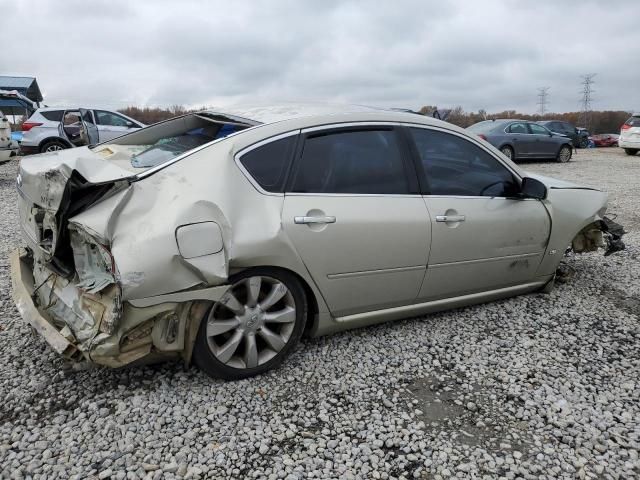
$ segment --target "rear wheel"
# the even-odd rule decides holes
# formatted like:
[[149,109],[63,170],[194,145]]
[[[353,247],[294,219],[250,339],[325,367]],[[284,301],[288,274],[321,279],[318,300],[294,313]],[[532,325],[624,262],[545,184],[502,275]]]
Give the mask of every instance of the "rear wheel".
[[631,156],[636,155],[636,154],[638,151],[638,149],[633,149],[625,148],[624,150],[626,154]]
[[68,148],[66,144],[61,141],[57,140],[52,140],[45,142],[40,149],[41,152],[48,152],[59,151]]
[[561,163],[565,163],[569,161],[571,159],[572,153],[572,148],[567,145],[563,145],[558,153],[557,157],[557,161]]
[[502,146],[500,150],[507,158],[511,160],[515,160],[515,155],[513,149],[509,146]]
[[199,367],[212,377],[227,379],[241,379],[259,374],[278,366],[293,349],[302,335],[307,314],[307,302],[303,287],[293,274],[276,269],[258,268],[248,270],[230,278],[231,285],[220,301],[216,302],[202,321],[194,344],[194,360]]

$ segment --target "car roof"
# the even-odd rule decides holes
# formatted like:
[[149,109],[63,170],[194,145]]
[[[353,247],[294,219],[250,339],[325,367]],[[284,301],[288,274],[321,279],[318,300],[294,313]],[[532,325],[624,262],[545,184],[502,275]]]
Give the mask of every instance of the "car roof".
[[279,104],[255,105],[236,105],[214,109],[206,109],[203,113],[215,116],[222,115],[243,119],[250,120],[254,123],[266,124],[306,117],[317,117],[329,115],[341,115],[363,113],[398,113],[425,118],[429,118],[405,109],[380,108],[354,104],[308,103],[283,103]]

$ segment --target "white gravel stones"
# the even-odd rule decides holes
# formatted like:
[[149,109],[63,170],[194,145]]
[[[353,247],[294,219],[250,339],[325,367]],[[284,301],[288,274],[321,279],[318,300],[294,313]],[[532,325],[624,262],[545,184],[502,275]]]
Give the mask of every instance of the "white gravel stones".
[[596,478],[626,479],[640,477],[640,321],[640,191],[637,187],[640,157],[627,157],[617,149],[579,151],[570,164],[529,163],[524,168],[582,183],[604,186],[611,194],[611,209],[631,233],[625,238],[629,249],[609,257],[593,254],[568,258],[577,275],[569,284],[558,286],[550,295],[534,294],[475,307],[305,341],[281,369],[253,379],[236,382],[213,381],[194,368],[184,371],[177,363],[117,370],[72,371],[20,321],[10,298],[7,253],[19,243],[14,184],[16,161],[0,167],[0,365],[0,478],[115,478],[119,479],[226,478],[300,479],[305,478],[523,478],[527,479]]

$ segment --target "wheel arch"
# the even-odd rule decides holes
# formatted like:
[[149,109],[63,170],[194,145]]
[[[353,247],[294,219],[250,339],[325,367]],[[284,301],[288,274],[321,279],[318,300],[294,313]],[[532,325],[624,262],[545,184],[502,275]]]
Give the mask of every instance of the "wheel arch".
[[310,277],[306,278],[293,269],[284,266],[268,264],[259,264],[244,268],[233,269],[233,274],[252,269],[274,269],[292,275],[299,282],[303,289],[306,297],[308,310],[303,335],[308,336],[312,335],[315,330],[316,332],[320,316],[320,306],[326,311],[326,305],[323,298]]
[[73,148],[73,145],[67,140],[61,137],[57,136],[51,136],[46,138],[39,142],[38,147],[38,151],[40,152],[42,151],[42,147],[47,143],[54,141],[58,141],[64,144],[69,148]]

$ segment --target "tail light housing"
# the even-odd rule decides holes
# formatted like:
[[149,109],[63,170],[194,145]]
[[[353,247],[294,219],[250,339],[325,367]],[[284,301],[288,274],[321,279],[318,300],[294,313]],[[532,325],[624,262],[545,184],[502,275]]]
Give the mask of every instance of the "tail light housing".
[[41,126],[42,124],[43,123],[33,122],[24,122],[22,125],[22,130],[23,132],[27,132],[28,131],[34,127]]

